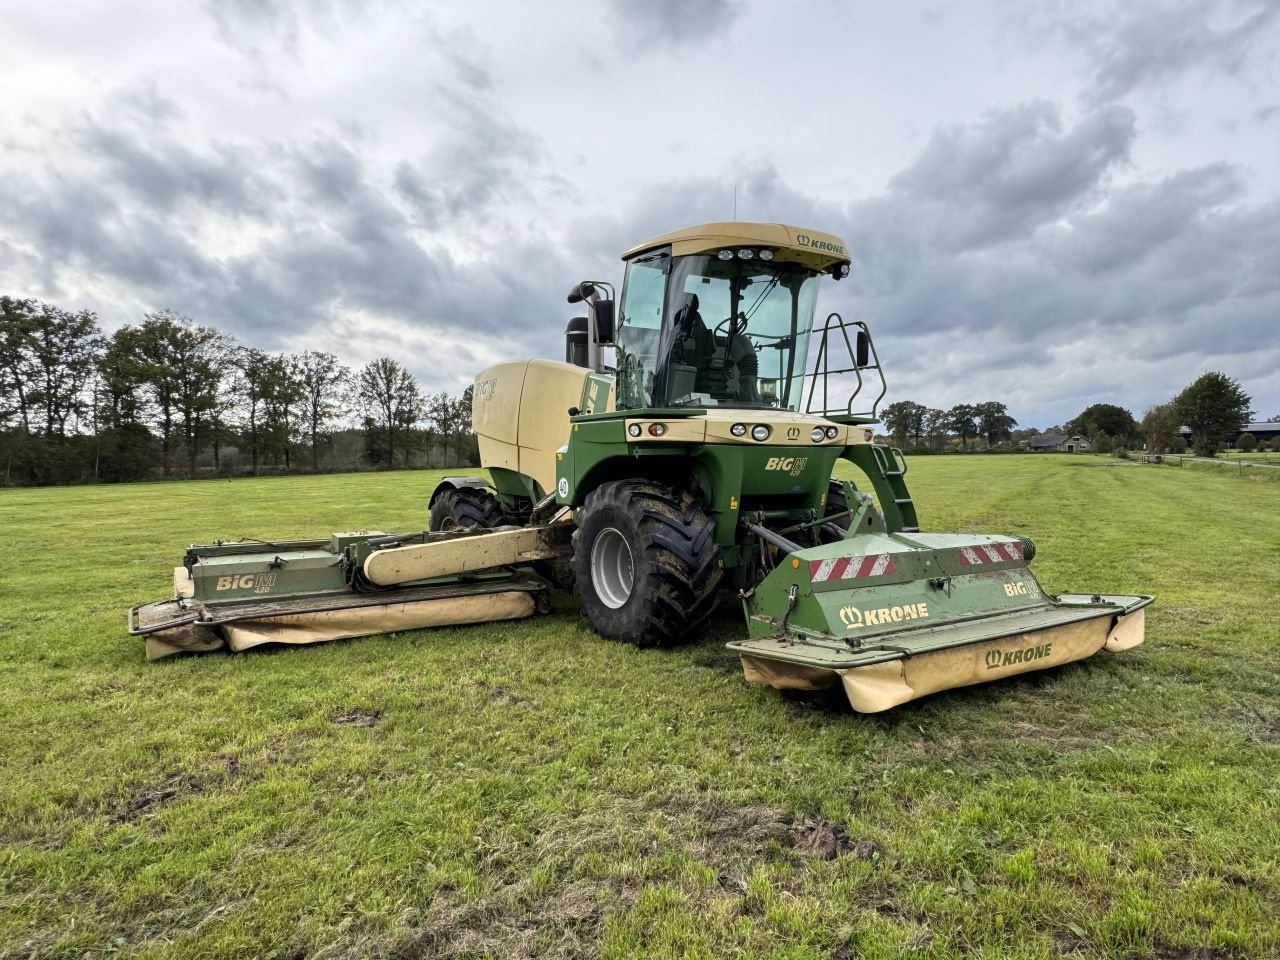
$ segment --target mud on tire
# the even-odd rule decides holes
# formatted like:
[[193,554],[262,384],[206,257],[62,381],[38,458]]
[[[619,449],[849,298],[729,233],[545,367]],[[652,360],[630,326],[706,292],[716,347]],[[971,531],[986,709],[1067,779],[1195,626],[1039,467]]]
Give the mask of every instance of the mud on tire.
[[619,481],[604,484],[590,494],[579,512],[573,539],[573,566],[576,589],[591,627],[604,637],[642,647],[668,647],[696,638],[716,608],[724,567],[720,549],[715,541],[713,524],[698,501],[689,492],[651,481]]
[[503,524],[503,515],[500,503],[493,494],[485,490],[473,488],[456,488],[442,491],[435,500],[430,509],[429,529],[434,532],[470,527],[492,528]]

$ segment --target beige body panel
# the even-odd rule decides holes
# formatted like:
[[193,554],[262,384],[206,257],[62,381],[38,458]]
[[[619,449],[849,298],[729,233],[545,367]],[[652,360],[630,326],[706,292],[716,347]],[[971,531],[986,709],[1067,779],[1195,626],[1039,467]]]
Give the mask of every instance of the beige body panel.
[[[806,443],[815,446],[844,446],[872,442],[875,432],[869,427],[835,424],[823,417],[787,411],[746,409],[710,409],[703,415],[684,418],[639,417],[626,419],[629,442],[668,442],[735,444],[754,446],[793,446]],[[837,426],[836,438],[815,442],[810,439],[812,428]],[[750,428],[762,424],[770,427],[770,437],[764,441],[756,441],[750,435]],[[742,437],[733,436],[731,426],[739,423],[746,425],[749,431]],[[660,437],[649,434],[649,425],[662,423],[666,430]],[[629,436],[632,423],[640,427],[640,436]]]
[[194,598],[195,584],[186,566],[178,566],[173,569],[174,597],[178,599],[190,599]]
[[546,526],[501,528],[478,533],[469,533],[425,543],[377,551],[368,555],[363,567],[364,575],[377,586],[393,586],[424,580],[517,565],[569,555],[572,523],[554,523]]
[[[1113,627],[1110,618],[1100,617],[1033,632],[919,654],[907,658],[861,667],[833,670],[745,655],[741,657],[746,680],[783,689],[820,690],[841,683],[851,705],[859,712],[871,713],[883,711],[929,694],[1044,669],[1084,659],[1104,648],[1113,651],[1126,650],[1143,642],[1145,611],[1141,609],[1119,618]],[[990,652],[1047,645],[1052,647],[1050,654],[1021,662],[989,667],[986,660]]]
[[213,629],[197,624],[186,624],[181,626],[145,635],[145,655],[148,662],[179,653],[194,653],[213,652],[224,648],[224,640]]
[[555,488],[555,453],[567,440],[569,432],[569,408],[579,406],[586,381],[593,371],[562,362],[535,359],[501,363],[487,369],[477,376],[473,390],[473,426],[478,438],[481,463],[486,468],[503,468],[531,476],[546,494]]
[[767,247],[773,250],[775,261],[797,263],[824,272],[835,264],[852,262],[846,246],[839,237],[825,232],[776,223],[720,222],[693,226],[664,234],[632,247],[622,254],[622,260],[628,260],[650,249],[671,245],[673,256],[719,253],[721,249],[743,247]]
[[531,594],[520,590],[500,593],[417,601],[371,607],[294,614],[228,624],[222,627],[231,650],[238,652],[266,643],[305,644],[418,629],[524,618],[535,613],[536,601]]

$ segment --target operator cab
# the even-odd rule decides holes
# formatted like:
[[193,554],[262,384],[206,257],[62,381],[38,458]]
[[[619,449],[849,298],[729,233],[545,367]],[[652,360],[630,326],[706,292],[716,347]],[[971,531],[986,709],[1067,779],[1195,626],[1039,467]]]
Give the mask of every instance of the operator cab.
[[688,228],[650,240],[622,254],[627,266],[614,336],[619,409],[720,407],[799,410],[820,279],[825,273],[839,278],[848,275],[849,258],[840,239],[777,224],[719,223]]
[[616,340],[620,408],[727,407],[798,409],[820,273],[799,264],[776,261],[769,249],[734,250],[728,255],[673,255],[669,246],[644,253],[628,263]]

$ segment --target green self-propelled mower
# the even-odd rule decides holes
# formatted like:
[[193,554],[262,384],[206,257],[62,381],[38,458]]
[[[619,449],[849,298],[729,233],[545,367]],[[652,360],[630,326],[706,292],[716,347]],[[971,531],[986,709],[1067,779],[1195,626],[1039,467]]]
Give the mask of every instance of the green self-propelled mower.
[[[583,281],[568,296],[586,314],[569,322],[565,361],[527,360],[498,364],[478,375],[473,391],[473,421],[487,477],[447,477],[430,495],[430,530],[424,533],[337,535],[329,542],[193,546],[175,576],[175,598],[133,610],[130,631],[148,637],[148,655],[277,641],[298,643],[452,623],[518,618],[546,609],[545,590],[573,583],[590,626],[605,637],[642,646],[668,646],[697,638],[722,599],[741,603],[748,635],[731,643],[749,680],[792,689],[842,688],[857,711],[880,711],[926,694],[1035,670],[1142,643],[1147,596],[1045,595],[1029,568],[1035,549],[1028,538],[920,532],[902,453],[874,442],[875,411],[887,388],[867,326],[828,316],[808,364],[820,277],[848,275],[850,258],[838,237],[776,224],[719,223],[687,228],[627,250],[621,296],[605,281]],[[833,478],[842,461],[866,483]],[[302,570],[324,569],[323,586]]]

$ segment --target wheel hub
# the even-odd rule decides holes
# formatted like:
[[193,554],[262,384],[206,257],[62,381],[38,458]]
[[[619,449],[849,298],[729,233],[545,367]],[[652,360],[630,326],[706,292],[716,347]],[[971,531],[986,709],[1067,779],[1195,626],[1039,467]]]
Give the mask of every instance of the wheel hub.
[[634,581],[634,563],[630,547],[625,537],[616,529],[611,527],[603,530],[597,535],[591,549],[590,566],[592,584],[601,602],[611,609],[618,609],[626,603],[632,592]]

